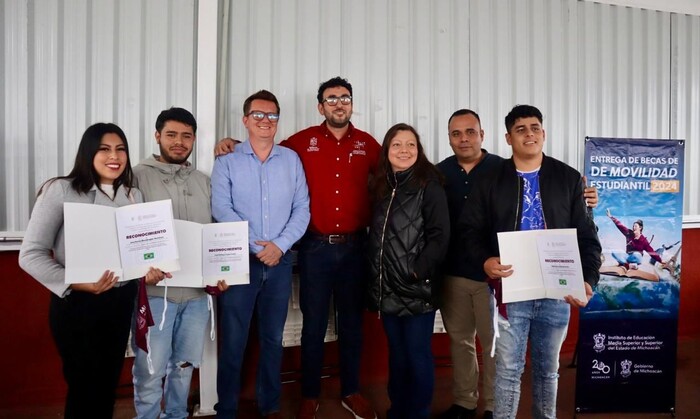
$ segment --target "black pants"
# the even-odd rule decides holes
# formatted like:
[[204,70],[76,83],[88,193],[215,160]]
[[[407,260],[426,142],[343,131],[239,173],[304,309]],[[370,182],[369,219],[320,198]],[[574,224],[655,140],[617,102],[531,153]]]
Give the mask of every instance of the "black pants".
[[66,419],[81,418],[89,418],[93,419],[112,418],[116,391],[123,365],[137,290],[136,280],[98,295],[74,291],[63,299],[52,294],[49,314],[50,328],[63,363],[63,373],[68,387],[64,415]]

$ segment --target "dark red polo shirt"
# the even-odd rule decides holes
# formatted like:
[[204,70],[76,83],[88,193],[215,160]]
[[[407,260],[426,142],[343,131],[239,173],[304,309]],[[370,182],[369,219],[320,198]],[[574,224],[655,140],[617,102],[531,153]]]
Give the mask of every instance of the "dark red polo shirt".
[[371,135],[355,128],[351,123],[345,136],[339,140],[329,131],[324,120],[321,125],[307,128],[293,135],[279,144],[294,150],[298,155],[303,165],[309,190],[311,219],[309,229],[319,234],[340,234],[354,232],[368,226],[371,213],[368,185],[368,176],[376,170],[381,152],[381,147]]

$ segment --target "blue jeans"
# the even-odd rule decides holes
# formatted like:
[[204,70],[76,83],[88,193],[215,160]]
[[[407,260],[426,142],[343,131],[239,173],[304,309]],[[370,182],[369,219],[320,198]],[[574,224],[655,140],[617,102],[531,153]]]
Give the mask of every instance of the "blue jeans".
[[[136,347],[134,339],[132,343],[136,354],[132,371],[134,388],[134,403],[137,417],[141,419],[166,418],[188,418],[187,403],[193,369],[199,367],[202,357],[204,342],[207,334],[209,317],[207,296],[179,303],[168,301],[163,330],[159,328],[165,303],[163,297],[148,297],[155,324],[149,328],[150,353],[154,371],[152,375],[148,372],[147,353]],[[165,376],[165,408],[161,415],[161,401],[163,394],[163,380]]]
[[399,316],[382,314],[383,324],[389,345],[389,372],[388,393],[391,405],[387,415],[387,419],[429,419],[434,386],[434,364],[431,346],[431,340],[434,326],[435,312],[423,314],[406,316]]
[[318,399],[321,386],[320,382],[324,355],[324,340],[328,324],[331,294],[333,296],[337,318],[340,370],[341,394],[343,397],[359,392],[359,370],[362,345],[362,318],[365,306],[366,262],[364,255],[365,240],[361,239],[339,244],[331,244],[306,236],[301,240],[299,250],[300,284],[300,306],[303,316],[301,344],[302,382],[302,397]]
[[614,252],[610,255],[617,261],[619,265],[624,265],[628,263],[634,263],[638,264],[638,265],[642,263],[642,253],[638,252],[624,253]]
[[559,360],[559,352],[566,336],[570,313],[570,305],[562,300],[547,299],[510,303],[506,305],[508,320],[499,315],[498,328],[500,335],[497,341],[495,404],[494,418],[516,418],[520,395],[521,376],[524,371],[528,338],[530,342],[533,389],[532,418],[556,418],[556,407]]
[[221,340],[218,360],[217,383],[218,402],[215,406],[218,418],[235,418],[237,414],[241,384],[241,369],[248,338],[251,319],[255,311],[257,321],[260,350],[256,381],[256,391],[258,407],[263,416],[280,410],[282,343],[283,331],[286,319],[291,289],[292,258],[289,252],[282,257],[278,266],[271,267],[264,265],[254,256],[250,255],[250,284],[232,286],[218,298],[220,334]]

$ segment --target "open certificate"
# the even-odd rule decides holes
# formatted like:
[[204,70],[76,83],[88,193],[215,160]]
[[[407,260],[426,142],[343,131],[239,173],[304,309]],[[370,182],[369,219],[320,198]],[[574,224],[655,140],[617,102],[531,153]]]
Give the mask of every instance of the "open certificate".
[[225,280],[228,285],[249,284],[249,266],[248,225],[247,221],[223,223],[203,224],[182,220],[174,220],[179,250],[182,257],[180,261],[181,270],[172,273],[172,278],[167,278],[157,284],[161,286],[169,286],[201,288],[210,285],[214,286],[220,280]]
[[64,219],[66,258],[66,284],[96,282],[106,270],[111,270],[123,281],[143,277],[151,266],[168,272],[180,270],[180,264],[172,213],[172,205],[170,200],[164,200],[125,206],[117,208],[83,203],[64,203]]
[[543,298],[562,299],[569,294],[582,301],[587,301],[583,277],[581,261],[577,240],[576,229],[552,229],[550,230],[535,230],[498,233],[498,238],[501,263],[505,265],[512,265],[513,273],[510,277],[501,279],[504,303],[531,300]]

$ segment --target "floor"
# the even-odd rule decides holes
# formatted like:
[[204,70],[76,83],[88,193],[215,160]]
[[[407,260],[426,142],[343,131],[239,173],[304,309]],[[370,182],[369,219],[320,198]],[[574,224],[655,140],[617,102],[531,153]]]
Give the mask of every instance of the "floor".
[[[693,419],[700,418],[700,337],[680,339],[678,347],[676,397],[676,418]],[[574,408],[575,369],[566,367],[571,363],[572,354],[563,354],[561,361],[558,409],[558,418],[574,417]],[[327,378],[324,383],[320,407],[317,415],[318,419],[352,419],[350,413],[343,409],[336,397],[339,392],[338,378]],[[436,370],[436,382],[433,409],[436,416],[451,405],[451,368],[439,366]],[[0,409],[0,418],[27,419],[62,418],[62,406],[31,406],[13,410]],[[371,383],[364,386],[362,391],[378,412],[379,419],[384,419],[389,402],[386,393],[385,383]],[[288,383],[283,386],[282,407],[283,418],[292,419],[299,404],[299,383]],[[621,419],[647,419],[671,417],[671,414],[580,414],[575,417],[596,419],[608,418]],[[129,419],[134,417],[133,400],[129,396],[118,399],[114,419]],[[530,407],[529,377],[526,370],[521,401],[519,418],[528,418]],[[239,419],[258,419],[253,400],[243,400]]]

